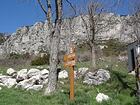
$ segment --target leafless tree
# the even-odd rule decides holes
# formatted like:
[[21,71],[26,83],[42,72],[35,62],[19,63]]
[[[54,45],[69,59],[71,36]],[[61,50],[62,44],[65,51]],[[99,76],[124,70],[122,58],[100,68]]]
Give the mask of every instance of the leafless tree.
[[[105,30],[108,31],[112,25],[116,22],[115,19],[112,18],[114,18],[113,15],[110,16],[106,19],[103,18],[105,13],[104,8],[100,3],[96,2],[92,2],[94,1],[90,2],[87,8],[88,8],[87,15],[84,16],[81,12],[81,17],[83,21],[84,25],[85,29],[86,27],[86,31],[88,38],[87,44],[88,44],[91,50],[91,67],[94,71],[96,68],[96,40],[97,42],[96,37],[96,35],[101,33]],[[105,27],[109,27],[108,29]]]
[[[46,16],[48,23],[48,28],[49,26],[48,30],[50,33],[51,40],[50,53],[50,68],[49,79],[47,87],[46,87],[44,95],[49,95],[54,92],[55,92],[57,85],[57,73],[58,59],[59,43],[60,38],[60,34],[62,19],[62,6],[63,0],[55,0],[55,5],[56,11],[55,9],[56,14],[54,26],[52,20],[53,20],[52,17],[52,11],[51,0],[46,0],[43,2],[41,0],[37,0],[42,10]],[[47,9],[44,7],[47,6]],[[46,4],[44,4],[45,1]]]

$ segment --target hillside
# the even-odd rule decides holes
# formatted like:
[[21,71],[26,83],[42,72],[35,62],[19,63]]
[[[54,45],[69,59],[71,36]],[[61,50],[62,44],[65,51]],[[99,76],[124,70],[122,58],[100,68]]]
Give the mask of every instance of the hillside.
[[[50,41],[50,37],[49,35],[47,21],[43,22],[38,22],[36,23],[32,26],[28,26],[20,27],[16,32],[12,34],[10,38],[4,42],[4,45],[0,47],[0,52],[1,54],[6,53],[13,53],[11,52],[20,53],[32,53],[36,54],[43,50],[48,51],[49,51]],[[97,21],[98,23],[96,27],[98,29],[102,28],[100,27],[105,27],[95,34],[96,40],[103,40],[114,39],[116,38],[120,40],[120,41],[127,42],[133,41],[127,34],[132,32],[132,26],[128,25],[125,20],[129,20],[131,16],[122,16],[116,15],[112,13],[103,13],[101,17],[103,18]],[[64,19],[63,21],[60,39],[60,51],[66,51],[68,46],[71,39],[73,39],[77,45],[81,43],[83,43],[89,40],[87,36],[86,29],[86,28],[82,19],[81,16],[79,16],[72,19],[73,20],[68,19]],[[85,20],[88,21],[87,18],[87,16],[84,16]],[[106,25],[109,23],[107,23],[109,20],[110,24],[111,25]],[[71,33],[70,28],[74,29],[73,30]],[[125,29],[124,27],[125,25]]]

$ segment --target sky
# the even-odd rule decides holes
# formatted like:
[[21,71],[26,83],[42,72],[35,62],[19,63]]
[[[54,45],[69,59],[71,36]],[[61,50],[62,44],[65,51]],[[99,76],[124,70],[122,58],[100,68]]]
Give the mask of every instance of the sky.
[[[16,31],[16,29],[23,26],[27,26],[32,25],[36,22],[41,21],[45,21],[46,18],[45,17],[39,6],[36,1],[38,0],[0,0],[0,32],[12,33]],[[134,0],[122,0],[119,7],[115,8],[113,8],[109,11],[116,13],[116,14],[125,15],[130,14],[129,10],[130,10],[128,1],[129,2]],[[83,8],[89,0],[69,0],[74,6],[75,4],[77,8]],[[69,5],[69,4],[65,2],[64,11],[65,15],[68,15],[72,10]],[[100,0],[100,2],[102,2],[107,5],[109,4],[111,5],[113,4],[115,0]],[[53,14],[54,12],[56,10],[53,10]]]

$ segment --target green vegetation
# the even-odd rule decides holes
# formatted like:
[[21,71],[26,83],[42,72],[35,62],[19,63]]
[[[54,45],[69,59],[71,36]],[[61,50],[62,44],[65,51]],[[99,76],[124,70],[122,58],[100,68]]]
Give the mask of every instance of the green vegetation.
[[[109,61],[98,61],[98,67],[105,67],[105,65],[110,64],[107,69],[109,70],[111,74],[111,78],[107,83],[97,86],[91,86],[85,85],[82,83],[82,79],[78,80],[75,80],[75,100],[73,101],[69,101],[69,83],[68,79],[64,80],[63,80],[65,84],[63,85],[59,83],[58,84],[58,89],[56,93],[54,95],[50,96],[43,96],[43,91],[38,92],[30,91],[26,91],[18,89],[10,89],[4,88],[1,90],[0,91],[0,105],[138,105],[140,104],[136,103],[135,93],[134,95],[135,89],[135,77],[130,75],[128,75],[125,62],[118,62],[114,60],[110,59],[107,60]],[[98,93],[99,92],[103,93],[107,95],[112,98],[109,101],[101,103],[97,103],[95,98]],[[78,62],[77,67],[88,67],[89,65],[89,63],[88,62],[79,63]],[[4,68],[0,69],[0,70],[4,71],[6,69]],[[62,91],[63,89],[63,93]]]
[[111,39],[107,41],[106,41],[104,45],[108,46],[104,48],[103,51],[104,55],[107,56],[117,56],[126,50],[126,45],[123,43],[118,41],[118,39]]
[[28,53],[23,54],[13,53],[9,53],[11,54],[7,55],[7,58],[10,59],[29,59],[30,58],[30,54]]
[[48,53],[47,55],[45,54],[44,53],[43,57],[37,56],[36,58],[31,61],[31,65],[34,66],[42,65],[49,64],[49,60],[50,56]]
[[0,44],[2,44],[5,40],[4,35],[3,37],[3,33],[0,33]]

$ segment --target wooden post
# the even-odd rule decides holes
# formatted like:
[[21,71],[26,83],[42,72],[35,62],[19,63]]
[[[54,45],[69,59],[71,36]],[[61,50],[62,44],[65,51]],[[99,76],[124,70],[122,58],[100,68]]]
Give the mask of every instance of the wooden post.
[[69,96],[71,101],[74,100],[74,71],[75,59],[75,55],[76,57],[75,52],[75,47],[72,45],[71,45],[69,50],[69,54],[65,55],[64,56],[64,67],[69,67],[70,69],[69,73],[70,87],[70,96]]
[[74,66],[71,66],[70,69],[70,100],[74,100]]

